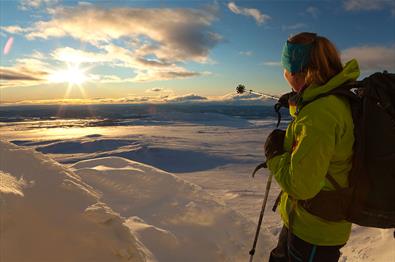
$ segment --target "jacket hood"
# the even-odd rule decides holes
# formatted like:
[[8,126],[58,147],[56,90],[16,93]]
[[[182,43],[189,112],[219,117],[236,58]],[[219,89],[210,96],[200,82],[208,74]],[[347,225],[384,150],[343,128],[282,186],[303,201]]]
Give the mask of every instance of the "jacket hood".
[[331,78],[326,84],[319,86],[313,84],[311,85],[303,91],[302,98],[303,101],[309,101],[314,99],[318,95],[326,93],[339,86],[345,83],[351,81],[355,81],[359,77],[360,73],[358,62],[354,59],[353,59],[346,63],[342,71],[338,74]]

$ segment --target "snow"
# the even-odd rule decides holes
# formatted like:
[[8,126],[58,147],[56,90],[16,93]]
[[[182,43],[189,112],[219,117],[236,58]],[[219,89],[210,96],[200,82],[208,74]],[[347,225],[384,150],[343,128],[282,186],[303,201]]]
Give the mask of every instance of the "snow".
[[1,236],[0,240],[1,252],[1,261],[132,261],[145,261],[150,259],[150,255],[136,238],[134,234],[124,224],[124,219],[105,204],[100,202],[96,190],[82,182],[80,178],[68,169],[51,160],[47,157],[35,152],[31,149],[23,149],[9,143],[0,141],[0,171],[1,185],[0,189],[1,205]]
[[[250,237],[253,233],[254,225],[237,212],[216,201],[211,195],[205,193],[199,186],[185,181],[174,175],[148,165],[117,157],[106,157],[96,159],[81,161],[71,166],[72,170],[81,177],[84,182],[101,192],[101,201],[106,203],[122,216],[128,218],[127,224],[133,232],[139,236],[139,240],[152,252],[159,261],[191,261],[192,256],[194,261],[241,261],[249,251]],[[272,241],[274,236],[264,233],[262,237],[268,241]]]
[[167,171],[176,173],[183,172],[188,172],[199,171],[209,169],[229,163],[238,161],[230,157],[213,155],[207,152],[201,152],[188,149],[169,148],[144,144],[131,139],[119,139],[118,141],[112,140],[98,139],[94,141],[70,141],[56,142],[43,146],[37,147],[36,150],[45,153],[56,154],[55,158],[62,163],[74,163],[86,159],[110,156],[118,156],[148,164],[153,165]]
[[[109,157],[80,161],[67,168],[63,167],[45,156],[30,149],[23,149],[5,142],[1,142],[1,170],[2,186],[1,194],[4,198],[3,215],[5,233],[2,237],[5,261],[73,260],[78,261],[120,261],[124,260],[137,261],[239,261],[248,253],[250,236],[253,234],[254,224],[235,211],[216,201],[214,197],[204,192],[200,187],[154,167],[118,157]],[[274,236],[268,234],[265,239],[272,242]],[[261,249],[257,255],[262,256],[267,250]],[[26,183],[21,183],[22,175]],[[19,250],[26,250],[23,254]]]
[[[249,121],[235,117],[212,115],[187,114],[181,113],[150,120],[142,125],[92,127],[37,128],[5,126],[1,128],[0,153],[0,185],[2,230],[0,240],[1,251],[0,260],[9,261],[238,261],[246,261],[253,241],[268,174],[267,170],[261,170],[253,180],[250,176],[252,169],[263,160],[263,140],[274,127],[274,120],[259,120]],[[395,261],[393,230],[388,229],[366,228],[354,225],[350,240],[342,250],[341,262],[372,261]],[[269,252],[275,246],[282,224],[279,215],[270,210],[280,189],[274,182],[271,189],[254,261],[266,261]]]
[[8,173],[4,173],[0,171],[0,182],[1,180],[0,188],[0,192],[4,193],[5,194],[13,194],[21,196],[24,196],[22,189],[26,184],[23,178],[21,178],[18,180],[14,177]]

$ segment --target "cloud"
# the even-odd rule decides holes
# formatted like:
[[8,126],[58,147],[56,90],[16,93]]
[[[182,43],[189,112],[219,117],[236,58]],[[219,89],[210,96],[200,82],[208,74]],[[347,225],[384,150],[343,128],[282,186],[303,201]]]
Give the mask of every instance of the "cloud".
[[311,6],[309,6],[306,10],[306,12],[312,16],[314,18],[318,18],[318,16],[320,12],[318,8]]
[[34,74],[34,72],[26,71],[22,71],[24,70],[18,71],[13,69],[3,68],[5,67],[0,67],[0,80],[23,80],[36,81],[41,80],[39,77],[40,74]]
[[159,87],[156,87],[145,90],[146,94],[147,93],[153,94],[160,95],[160,98],[165,99],[172,95],[174,95],[174,90],[166,88]]
[[93,52],[75,49],[70,47],[65,47],[61,48],[58,48],[52,51],[50,55],[54,59],[58,61],[60,61],[68,63],[74,63],[78,64],[83,63],[102,63],[109,62],[113,59],[107,53]]
[[[12,102],[8,101],[11,104],[153,104],[176,103],[187,103],[217,104],[230,105],[273,105],[277,100],[272,99],[267,97],[254,94],[244,93],[246,94],[239,95],[235,93],[231,93],[223,96],[207,97],[195,94],[175,95],[138,96],[132,94],[126,97],[116,98],[98,98],[76,99],[65,98],[65,99],[35,100],[30,100],[16,101]],[[7,103],[7,101],[1,101],[3,103]]]
[[307,26],[306,24],[302,23],[295,23],[297,24],[289,25],[283,25],[282,28],[283,31],[288,30],[298,30],[304,28],[308,27]]
[[185,69],[180,67],[175,66],[171,68],[167,68],[164,70],[160,69],[156,70],[137,70],[137,74],[133,79],[134,82],[148,82],[162,80],[178,79],[187,78],[198,76],[202,75],[202,73],[189,71]]
[[42,6],[50,6],[55,4],[58,3],[58,0],[22,0],[20,4],[20,8],[23,10],[26,10],[30,8],[38,9],[39,8]]
[[84,6],[89,5],[89,6],[94,5],[92,3],[84,1],[79,1],[78,4],[79,5],[83,6],[86,5]]
[[267,15],[261,13],[258,9],[248,8],[243,8],[239,7],[234,3],[236,2],[229,2],[228,5],[229,10],[234,13],[237,14],[248,16],[249,16],[255,19],[256,23],[259,25],[264,23],[271,19],[271,17]]
[[203,101],[207,101],[207,97],[205,97],[193,94],[187,94],[185,95],[177,96],[165,99],[166,102],[190,102]]
[[19,26],[0,26],[0,29],[7,32],[7,33],[14,34],[19,34],[27,31],[27,29],[25,29]]
[[263,65],[268,66],[273,66],[278,67],[276,66],[281,66],[281,62],[279,61],[267,61],[263,62]]
[[[93,52],[68,47],[58,48],[50,53],[51,62],[60,62],[77,64],[88,63],[93,67],[97,65],[104,65],[114,67],[123,67],[131,69],[131,76],[127,78],[94,76],[98,81],[107,82],[142,82],[186,78],[208,74],[187,70],[184,64],[189,61],[204,63],[210,63],[209,53],[212,48],[222,41],[222,36],[210,30],[213,22],[216,18],[216,9],[212,6],[203,10],[198,9],[140,8],[121,8],[105,9],[83,3],[76,7],[60,7],[49,9],[50,19],[37,21],[29,27],[23,28],[19,26],[0,27],[5,32],[24,35],[29,40],[67,37],[71,37],[90,44],[100,51]],[[35,6],[44,2],[39,1],[31,4]]]
[[[47,79],[51,72],[48,65],[44,62],[35,58],[31,57],[29,58],[21,58],[16,60],[16,64],[11,67],[0,67],[0,88],[22,86],[27,86],[36,85],[44,83],[48,81]],[[39,55],[39,53],[34,53],[35,57]]]
[[153,88],[146,90],[146,92],[160,92],[164,90],[163,88]]
[[345,0],[343,3],[344,8],[348,11],[365,11],[387,9],[391,9],[393,14],[395,10],[395,2],[391,0]]
[[188,60],[203,62],[207,61],[209,51],[223,39],[220,35],[210,31],[211,24],[216,19],[215,14],[205,10],[189,9],[173,9],[163,8],[159,9],[137,8],[122,8],[104,9],[89,5],[84,5],[76,7],[68,7],[56,8],[52,10],[52,20],[35,22],[32,27],[23,29],[27,31],[26,37],[29,39],[59,37],[69,36],[99,47],[108,44],[117,39],[124,39],[135,44],[135,51],[144,56],[154,56],[160,61],[165,63],[169,61],[174,62]]
[[239,54],[241,55],[248,56],[252,56],[253,54],[253,52],[251,51],[240,51]]
[[[206,72],[198,72],[190,71],[182,67],[175,64],[164,64],[156,61],[138,57],[131,51],[124,48],[113,45],[108,45],[103,47],[104,51],[98,52],[91,52],[67,47],[55,49],[47,56],[35,51],[28,57],[17,59],[15,66],[3,68],[16,73],[21,71],[21,76],[26,76],[26,80],[40,79],[40,83],[50,83],[53,76],[61,74],[65,71],[66,65],[79,65],[78,67],[85,71],[85,77],[87,82],[94,82],[99,84],[108,83],[148,82],[162,80],[179,79],[209,74]],[[96,74],[89,72],[93,67],[99,65],[104,65],[114,67],[122,67],[132,69],[129,77],[121,77],[116,75]],[[2,78],[2,87],[24,86],[28,86],[32,85],[32,81],[15,81],[20,79],[15,79],[7,76]],[[45,78],[36,76],[38,72],[45,72]],[[65,65],[61,66],[62,62]]]
[[395,70],[395,45],[389,47],[379,46],[363,46],[350,48],[346,49],[341,52],[341,56],[343,61],[347,61],[353,58],[357,59],[359,63],[362,70],[369,71]]
[[210,101],[214,103],[224,104],[241,105],[273,105],[278,100],[275,100],[264,95],[260,95],[246,92],[247,93],[239,94],[233,93],[227,94],[223,96],[215,98],[212,98]]

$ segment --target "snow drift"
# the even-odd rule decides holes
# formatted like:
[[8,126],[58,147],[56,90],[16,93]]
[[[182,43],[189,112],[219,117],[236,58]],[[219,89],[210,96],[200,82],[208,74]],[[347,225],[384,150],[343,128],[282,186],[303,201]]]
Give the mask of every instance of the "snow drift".
[[22,149],[12,144],[0,141],[0,175],[1,185],[0,189],[1,205],[1,261],[132,261],[145,261],[151,259],[149,251],[144,248],[129,229],[123,224],[124,220],[107,205],[99,201],[98,194],[93,188],[83,182],[77,175],[39,153],[35,152],[31,149]]
[[[246,259],[254,232],[255,225],[236,212],[217,202],[214,197],[203,192],[200,187],[185,181],[171,174],[153,167],[118,157],[106,157],[82,161],[70,166],[85,182],[101,192],[101,199],[124,217],[128,218],[125,223],[138,238],[154,255],[158,261],[242,261]],[[268,243],[273,242],[274,235],[263,231],[261,244],[258,257],[268,252]]]
[[[236,212],[215,201],[213,197],[203,192],[200,187],[185,181],[171,174],[153,167],[118,157],[110,157],[81,161],[68,168],[31,149],[22,148],[7,142],[0,141],[1,215],[1,259],[5,261],[152,261],[240,261],[245,259],[256,226]],[[257,256],[262,258],[273,241],[274,236],[264,231]]]

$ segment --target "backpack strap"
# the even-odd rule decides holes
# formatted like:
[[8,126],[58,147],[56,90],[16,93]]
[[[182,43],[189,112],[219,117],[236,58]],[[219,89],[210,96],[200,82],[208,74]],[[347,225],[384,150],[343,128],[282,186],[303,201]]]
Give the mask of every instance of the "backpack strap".
[[360,103],[360,100],[359,95],[350,90],[355,88],[357,89],[357,91],[360,86],[360,84],[356,81],[352,81],[354,82],[347,82],[335,88],[328,92],[318,95],[313,99],[308,101],[302,101],[300,106],[298,110],[299,111],[304,107],[309,104],[323,97],[325,97],[331,95],[337,95],[342,96],[348,98],[350,102],[355,102]]
[[338,183],[333,177],[333,176],[328,173],[326,176],[326,177],[330,183],[334,186],[335,189],[339,191],[339,190],[343,189],[342,188]]

